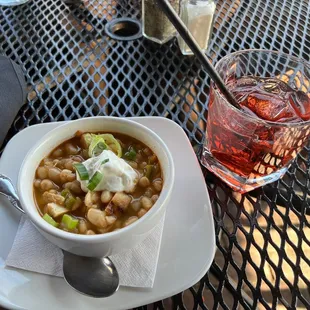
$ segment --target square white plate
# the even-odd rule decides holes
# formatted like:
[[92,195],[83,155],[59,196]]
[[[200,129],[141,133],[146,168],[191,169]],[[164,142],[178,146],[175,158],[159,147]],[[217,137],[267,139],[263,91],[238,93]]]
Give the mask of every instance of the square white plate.
[[[130,118],[148,127],[154,131],[164,140],[171,152],[174,159],[176,171],[175,180],[171,201],[167,209],[157,271],[153,289],[140,289],[125,287],[121,287],[117,293],[107,299],[95,299],[81,295],[71,289],[63,279],[45,275],[5,267],[5,260],[10,250],[19,224],[20,214],[8,204],[4,197],[0,196],[0,305],[12,309],[72,309],[127,309],[151,303],[158,300],[166,298],[187,289],[200,280],[210,267],[215,253],[215,236],[212,210],[204,178],[197,159],[190,143],[182,128],[172,121],[159,117]],[[62,122],[35,125],[27,128],[13,137],[6,147],[0,160],[0,173],[8,175],[16,185],[20,165],[25,155],[37,140],[54,128],[62,124]]]

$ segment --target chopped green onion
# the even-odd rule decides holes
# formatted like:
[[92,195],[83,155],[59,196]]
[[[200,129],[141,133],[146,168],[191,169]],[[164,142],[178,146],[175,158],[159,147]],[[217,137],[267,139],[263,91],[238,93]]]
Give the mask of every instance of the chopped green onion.
[[87,186],[87,188],[91,191],[93,191],[101,181],[103,177],[103,174],[101,172],[97,171],[92,177],[89,182]]
[[62,218],[62,223],[65,224],[66,227],[70,230],[72,230],[76,228],[79,222],[79,220],[72,217],[70,215],[64,214]]
[[110,159],[106,159],[102,161],[101,164],[102,165],[110,161],[108,160]]
[[114,152],[117,156],[121,158],[122,156],[122,148],[118,140],[111,134],[100,134],[100,137],[102,137],[110,150]]
[[66,208],[71,210],[73,206],[76,202],[76,198],[74,196],[70,195],[68,195],[65,200],[64,204]]
[[104,150],[108,149],[107,148],[106,144],[102,141],[101,141],[99,142],[98,142],[92,151],[93,156],[97,156],[101,154]]
[[85,166],[81,163],[78,163],[74,164],[74,166],[76,169],[78,173],[81,180],[87,180],[89,179],[89,175],[87,170]]
[[85,143],[88,147],[88,153],[89,157],[99,156],[102,152],[102,151],[108,149],[114,152],[118,157],[122,157],[122,148],[120,142],[111,134],[88,134],[90,135],[84,137]]
[[153,165],[147,165],[145,168],[145,176],[150,180],[151,180],[153,172],[153,167],[154,169]]
[[99,155],[105,150],[109,148],[105,142],[104,138],[98,135],[93,134],[92,136],[92,140],[89,147],[89,155],[90,157],[94,157]]
[[77,199],[70,191],[69,189],[65,189],[61,192],[61,196],[65,198],[64,205],[65,208],[71,210],[75,203],[76,203]]
[[137,153],[136,152],[134,148],[132,147],[130,147],[128,151],[124,154],[124,158],[128,160],[135,160],[136,158]]
[[49,214],[45,213],[43,216],[43,218],[46,222],[55,227],[58,227],[59,225]]
[[69,189],[65,189],[61,191],[61,196],[65,198],[68,197],[66,196],[70,194],[71,196],[71,193]]
[[73,205],[71,210],[74,211],[79,208],[82,204],[82,202],[81,198],[77,197],[76,198],[76,199]]

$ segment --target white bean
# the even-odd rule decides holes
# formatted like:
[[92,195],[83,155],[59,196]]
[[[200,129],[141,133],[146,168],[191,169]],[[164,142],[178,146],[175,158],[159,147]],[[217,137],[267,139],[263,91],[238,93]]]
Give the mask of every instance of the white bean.
[[141,202],[138,200],[134,201],[133,201],[130,206],[135,212],[138,212],[141,208]]
[[138,214],[137,214],[139,218],[140,218],[148,212],[146,210],[142,208],[142,209],[139,210]]
[[74,162],[81,162],[84,160],[79,156],[73,156],[72,159]]
[[86,233],[86,235],[95,235],[95,232],[92,230],[88,230]]
[[148,188],[147,188],[144,194],[146,197],[151,198],[153,195],[153,191],[150,187]]
[[70,155],[74,155],[78,154],[79,150],[78,147],[75,146],[71,143],[66,143],[64,147],[67,154]]
[[[80,182],[77,180],[76,180],[72,182],[69,182],[70,185],[69,188],[73,193],[78,195],[83,193],[83,191],[82,191]],[[67,182],[66,184],[68,184]]]
[[109,232],[111,229],[111,227],[109,226],[105,228],[99,228],[95,229],[97,230],[97,233],[103,234]]
[[156,191],[159,192],[162,190],[162,185],[163,183],[161,179],[157,179],[153,181],[153,186]]
[[89,191],[86,195],[84,201],[85,204],[88,210],[90,208],[94,208],[96,209],[98,208],[97,204],[99,201],[100,197],[98,192],[94,192]]
[[48,178],[48,169],[45,167],[40,166],[40,167],[37,168],[37,174],[38,178],[40,178],[42,180]]
[[100,228],[104,228],[108,226],[108,223],[106,219],[106,215],[105,212],[98,209],[90,208],[88,211],[87,215],[87,219],[94,225]]
[[53,157],[62,157],[63,155],[63,150],[61,148],[57,148],[52,154]]
[[152,200],[148,197],[142,197],[141,200],[142,207],[147,210],[149,210],[153,205],[153,204]]
[[109,202],[112,198],[112,193],[109,191],[108,190],[104,190],[101,194],[101,199],[102,203],[109,203]]
[[144,169],[147,165],[147,163],[146,162],[142,162],[139,166],[140,169]]
[[157,195],[153,195],[151,198],[152,201],[155,205],[155,203],[158,199],[160,197]]
[[43,191],[47,191],[51,189],[54,189],[56,187],[54,183],[50,180],[49,179],[45,179],[41,181],[40,186]]
[[34,181],[34,186],[37,188],[39,188],[41,183],[41,180],[37,179]]
[[[122,221],[120,220],[116,220],[114,224],[114,227],[118,229],[122,227]],[[114,231],[116,230],[115,228]]]
[[64,205],[65,199],[65,198],[56,192],[55,194],[54,190],[48,190],[50,191],[45,191],[42,196],[47,203],[51,203],[49,202],[55,203],[59,205]]
[[143,150],[144,154],[148,156],[152,154],[152,151],[148,148],[144,148]]
[[47,167],[52,167],[53,166],[53,162],[50,158],[46,158],[42,161],[44,161],[44,165]]
[[65,169],[61,171],[59,177],[60,177],[60,181],[63,183],[70,182],[74,181],[76,179],[76,175],[71,171],[67,169]]
[[57,167],[61,164],[61,160],[58,159],[54,159],[53,162],[53,167]]
[[78,227],[79,231],[81,234],[85,234],[87,231],[87,225],[85,221],[84,220],[80,220],[82,221],[79,221],[79,223]]
[[139,185],[144,188],[148,187],[150,184],[150,182],[148,178],[144,176],[142,177],[141,177],[139,181]]
[[111,201],[112,204],[122,210],[125,211],[128,207],[130,203],[132,198],[128,195],[122,192],[117,192],[113,197]]
[[138,164],[134,161],[127,161],[128,164],[134,169],[138,169]]
[[60,176],[61,170],[55,167],[52,167],[48,169],[48,178],[52,180],[54,182],[58,183],[60,180]]
[[116,217],[112,216],[106,216],[106,220],[108,224],[109,225],[113,225],[111,224],[115,223],[116,219]]
[[74,163],[74,161],[70,159],[66,159],[64,163],[64,167],[69,170],[71,171],[75,171],[73,170],[75,169],[73,165]]
[[134,216],[130,217],[125,221],[124,226],[128,226],[138,220],[138,217],[137,216]]

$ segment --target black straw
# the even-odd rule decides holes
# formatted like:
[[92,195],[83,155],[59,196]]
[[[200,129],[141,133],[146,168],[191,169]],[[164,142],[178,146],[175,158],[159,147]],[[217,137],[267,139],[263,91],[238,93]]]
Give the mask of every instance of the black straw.
[[216,71],[212,64],[201,50],[197,42],[188,30],[188,29],[167,0],[157,0],[161,8],[170,21],[174,26],[183,39],[192,51],[193,53],[199,60],[206,70],[210,77],[214,82],[221,92],[225,97],[227,101],[240,110],[241,108],[235,98],[231,93],[226,87],[223,81]]

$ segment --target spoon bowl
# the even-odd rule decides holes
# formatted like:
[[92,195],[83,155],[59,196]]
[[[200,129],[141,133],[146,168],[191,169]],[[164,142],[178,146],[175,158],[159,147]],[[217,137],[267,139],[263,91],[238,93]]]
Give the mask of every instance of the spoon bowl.
[[119,276],[116,268],[110,259],[106,257],[104,258],[84,257],[75,255],[66,251],[63,251],[64,255],[63,266],[63,272],[66,282],[75,290],[85,295],[97,298],[102,298],[111,296],[119,289]]

